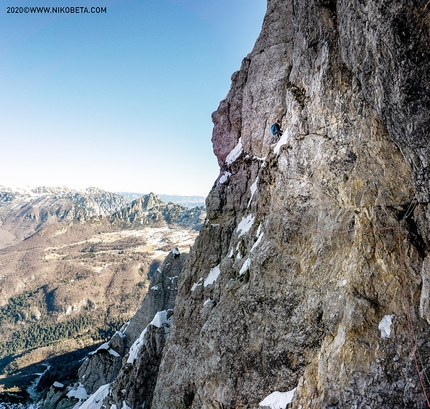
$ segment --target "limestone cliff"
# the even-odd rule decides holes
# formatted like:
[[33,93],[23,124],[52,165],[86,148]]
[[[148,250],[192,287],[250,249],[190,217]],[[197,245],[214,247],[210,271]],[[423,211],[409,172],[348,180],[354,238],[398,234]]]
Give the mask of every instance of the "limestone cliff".
[[[430,255],[430,137],[430,13],[428,1],[386,0],[270,0],[260,36],[250,54],[244,59],[240,70],[232,76],[232,88],[214,115],[213,146],[222,171],[207,200],[207,218],[181,275],[173,320],[158,376],[152,408],[162,409],[257,408],[264,398],[276,391],[283,393],[295,390],[290,408],[427,408],[430,349]],[[274,146],[269,128],[278,116],[282,120],[283,136]]]

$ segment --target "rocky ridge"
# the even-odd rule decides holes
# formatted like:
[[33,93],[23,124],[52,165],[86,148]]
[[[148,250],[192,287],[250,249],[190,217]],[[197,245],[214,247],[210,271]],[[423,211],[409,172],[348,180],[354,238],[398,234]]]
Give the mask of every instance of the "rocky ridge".
[[16,189],[0,186],[0,248],[9,246],[29,237],[36,232],[49,225],[57,223],[72,223],[77,221],[83,223],[95,217],[105,217],[114,225],[127,229],[148,226],[162,226],[175,225],[185,228],[199,229],[205,216],[205,211],[203,207],[188,208],[174,203],[165,203],[156,195],[152,193],[143,196],[131,202],[123,196],[92,187],[82,191],[78,191],[64,187],[39,187],[32,189]]
[[[205,197],[201,196],[184,196],[160,194],[157,193],[157,196],[164,202],[168,203],[170,202],[190,208],[199,207],[205,206]],[[123,192],[116,192],[126,198],[131,202],[145,195],[141,193]]]

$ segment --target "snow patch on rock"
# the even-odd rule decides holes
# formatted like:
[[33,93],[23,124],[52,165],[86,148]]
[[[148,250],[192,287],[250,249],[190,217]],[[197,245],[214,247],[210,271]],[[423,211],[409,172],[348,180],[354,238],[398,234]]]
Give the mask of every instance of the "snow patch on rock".
[[110,384],[105,384],[107,385],[103,385],[83,403],[80,407],[80,409],[100,409],[102,408],[104,399],[108,396],[110,389]]
[[252,214],[251,214],[246,217],[243,218],[237,227],[237,232],[239,233],[239,237],[243,236],[245,234],[249,231],[252,226],[254,222],[255,218]]
[[249,207],[252,201],[254,195],[257,190],[259,177],[257,177],[253,184],[252,184],[250,188],[251,194],[251,196],[248,203],[247,208]]
[[285,409],[288,404],[292,402],[296,389],[296,388],[292,390],[284,393],[276,391],[266,397],[263,401],[259,403],[259,406],[263,406],[268,407],[272,409]]
[[111,348],[109,342],[106,342],[100,346],[97,350],[89,354],[92,355],[98,352],[99,351],[103,350],[107,350],[110,354],[116,357],[120,357],[120,354]]
[[395,315],[385,315],[378,325],[378,328],[381,332],[381,338],[386,339],[390,338],[391,333],[391,329],[392,319]]
[[203,285],[203,278],[201,277],[197,283],[194,283],[191,289],[191,291],[195,291],[199,285],[200,286]]
[[257,230],[257,235],[256,233],[257,238],[256,242],[254,244],[251,249],[251,252],[259,245],[262,240],[263,236],[264,236],[264,232],[261,231],[262,226],[260,224]]
[[[165,324],[169,324],[170,325],[172,317],[168,318],[167,319],[169,310],[163,310],[165,311],[160,311],[156,314],[151,322],[142,332],[138,339],[135,341],[130,349],[129,356],[126,363],[134,364],[134,363],[138,356],[139,351],[140,351],[144,344],[144,340],[146,332],[148,331],[148,327],[151,325],[155,326],[159,328]],[[165,335],[167,335],[169,331],[169,328],[165,328]]]
[[237,160],[242,153],[243,152],[243,148],[241,139],[240,137],[238,143],[236,146],[228,155],[226,159],[226,163],[227,165],[231,165],[235,160]]
[[55,381],[53,385],[54,388],[64,388],[64,384],[61,383],[57,381]]
[[224,184],[229,178],[231,175],[231,173],[226,171],[221,175],[221,177],[219,179],[218,183],[220,184]]
[[205,287],[211,284],[216,281],[216,280],[220,274],[220,267],[218,264],[217,266],[211,269],[207,278],[205,279],[204,284]]
[[287,142],[289,138],[289,129],[287,129],[283,134],[282,136],[274,148],[274,152],[275,154],[279,154],[280,148],[287,143]]
[[241,275],[245,273],[249,268],[251,264],[251,260],[249,257],[244,263],[242,266],[241,271],[240,269],[239,275]]
[[87,399],[88,399],[89,396],[84,385],[81,383],[79,383],[77,387],[75,385],[74,389],[70,390],[67,394],[67,397],[71,398],[75,398],[79,400],[79,401],[83,401]]

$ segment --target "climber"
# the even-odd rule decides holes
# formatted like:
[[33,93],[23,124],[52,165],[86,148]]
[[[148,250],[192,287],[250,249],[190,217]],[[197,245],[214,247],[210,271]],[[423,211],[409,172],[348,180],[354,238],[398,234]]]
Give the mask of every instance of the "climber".
[[273,135],[277,138],[276,141],[277,142],[281,136],[282,136],[283,132],[280,127],[281,123],[280,119],[277,119],[275,123],[271,125],[270,132],[271,130],[272,135]]

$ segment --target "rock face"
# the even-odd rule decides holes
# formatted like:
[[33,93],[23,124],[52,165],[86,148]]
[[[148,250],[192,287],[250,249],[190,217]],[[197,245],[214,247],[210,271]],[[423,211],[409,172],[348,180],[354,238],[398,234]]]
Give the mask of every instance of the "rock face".
[[[269,0],[261,33],[252,52],[244,59],[240,71],[233,75],[230,92],[214,114],[213,145],[222,171],[207,200],[207,217],[181,275],[172,324],[157,379],[152,406],[157,409],[188,408],[256,408],[270,393],[296,390],[290,408],[425,408],[430,386],[425,379],[430,357],[430,253],[430,143],[430,10],[426,1]],[[274,147],[269,128],[279,116],[284,134]],[[415,361],[423,375],[420,380]]]
[[[107,401],[111,406],[122,407],[128,406],[134,408],[150,407],[156,382],[165,342],[169,332],[173,310],[168,310],[157,313],[153,321],[149,324],[136,343],[132,347],[127,361],[123,366],[121,371],[112,385]],[[138,346],[137,351],[132,349]]]

